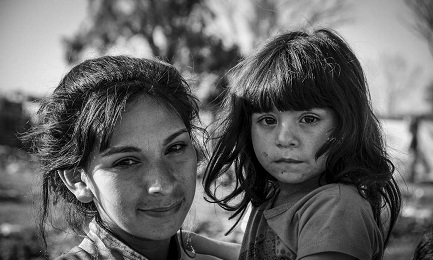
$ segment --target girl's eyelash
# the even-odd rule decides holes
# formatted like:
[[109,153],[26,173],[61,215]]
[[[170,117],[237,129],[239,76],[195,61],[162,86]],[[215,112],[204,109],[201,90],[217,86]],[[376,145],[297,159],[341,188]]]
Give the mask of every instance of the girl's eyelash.
[[270,114],[261,114],[263,115],[259,116],[257,120],[260,121],[264,120],[262,119],[266,119],[270,118],[274,119],[274,116]]
[[[312,119],[312,121],[316,122],[320,120],[320,118],[318,116],[314,115],[304,115],[303,117],[302,115],[301,121],[305,121],[306,118]],[[308,123],[313,123],[311,122],[305,122]]]

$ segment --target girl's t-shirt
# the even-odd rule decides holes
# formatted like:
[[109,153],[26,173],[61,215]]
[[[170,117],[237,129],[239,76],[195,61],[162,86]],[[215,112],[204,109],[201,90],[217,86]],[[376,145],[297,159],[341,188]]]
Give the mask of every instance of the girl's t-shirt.
[[258,208],[253,208],[249,218],[241,249],[240,259],[296,259],[323,252],[340,252],[361,259],[379,259],[383,252],[384,241],[383,236],[376,223],[369,202],[362,197],[354,186],[341,184],[329,184],[310,190],[304,190],[293,195],[286,204],[271,208],[276,195]]

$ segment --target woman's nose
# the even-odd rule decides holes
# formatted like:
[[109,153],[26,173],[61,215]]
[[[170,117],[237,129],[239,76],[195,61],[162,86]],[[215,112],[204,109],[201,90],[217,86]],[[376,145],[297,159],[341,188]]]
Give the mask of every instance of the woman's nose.
[[296,147],[299,145],[299,141],[297,137],[296,130],[294,126],[283,124],[278,127],[277,132],[276,139],[276,143],[278,147]]
[[148,171],[143,174],[147,175],[145,178],[147,182],[147,189],[149,194],[154,195],[160,194],[165,195],[172,193],[176,184],[176,180],[171,171],[164,163],[160,162],[161,163],[156,163],[152,165]]

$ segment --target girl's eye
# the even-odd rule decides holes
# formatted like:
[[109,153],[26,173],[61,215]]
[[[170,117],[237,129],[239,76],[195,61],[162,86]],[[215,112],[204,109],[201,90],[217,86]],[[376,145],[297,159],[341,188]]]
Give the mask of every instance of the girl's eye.
[[301,119],[301,122],[305,123],[310,124],[314,123],[319,120],[319,118],[315,116],[309,115],[305,116]]
[[177,153],[183,151],[184,149],[187,145],[182,143],[178,143],[173,145],[168,148],[166,154],[175,153]]
[[132,166],[138,163],[138,161],[131,158],[126,158],[128,159],[122,159],[118,161],[117,160],[114,164],[114,167],[124,168]]
[[276,119],[272,117],[264,117],[262,118],[258,121],[265,125],[271,125],[276,124]]

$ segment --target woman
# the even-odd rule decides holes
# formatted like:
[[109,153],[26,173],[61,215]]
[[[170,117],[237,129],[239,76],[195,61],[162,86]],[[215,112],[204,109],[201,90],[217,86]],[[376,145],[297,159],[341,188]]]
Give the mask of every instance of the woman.
[[72,69],[63,79],[50,97],[43,101],[38,113],[39,122],[24,138],[32,141],[33,152],[38,157],[42,172],[42,208],[40,222],[43,238],[50,207],[54,203],[63,202],[66,221],[73,230],[84,235],[83,241],[58,259],[189,259],[193,252],[187,250],[178,233],[194,199],[197,162],[197,155],[195,134],[198,129],[194,124],[198,118],[197,101],[191,94],[189,86],[174,67],[164,62],[120,56],[108,56],[82,62]]

